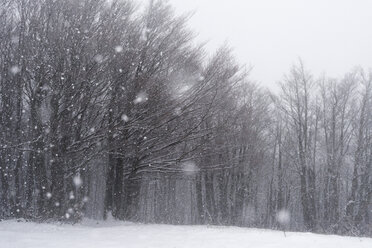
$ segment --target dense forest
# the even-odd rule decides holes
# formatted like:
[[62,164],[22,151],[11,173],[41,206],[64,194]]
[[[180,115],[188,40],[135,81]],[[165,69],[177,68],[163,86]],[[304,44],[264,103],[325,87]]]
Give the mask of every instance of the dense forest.
[[372,73],[356,68],[341,78],[320,77],[312,75],[300,60],[287,72],[279,84],[279,90],[272,93],[249,78],[249,70],[237,63],[229,47],[223,46],[213,54],[208,54],[187,25],[189,15],[177,16],[166,1],[155,0],[142,4],[125,0],[1,0],[0,8],[0,219],[22,218],[34,221],[60,221],[76,223],[83,218],[104,219],[112,216],[116,219],[147,223],[230,225],[353,235],[372,235]]

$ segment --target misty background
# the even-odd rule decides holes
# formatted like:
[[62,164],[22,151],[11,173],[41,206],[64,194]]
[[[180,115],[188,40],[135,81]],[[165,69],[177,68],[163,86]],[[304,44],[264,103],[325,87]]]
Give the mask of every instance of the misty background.
[[324,73],[331,77],[339,77],[356,66],[360,66],[366,69],[370,68],[372,63],[372,34],[370,30],[372,2],[367,0],[329,0],[325,1],[319,0],[310,1],[304,0],[233,0],[229,1],[191,0],[186,1],[180,0],[169,0],[178,13],[190,12],[194,14],[188,23],[198,34],[197,41],[208,41],[207,46],[210,52],[226,42],[234,48],[234,54],[241,63],[252,66],[251,77],[272,89],[277,89],[275,83],[281,80],[285,71],[301,58],[309,69],[317,75]]
[[[369,4],[365,1],[310,2],[300,1],[212,1],[189,2],[152,0],[143,2],[123,0],[2,0],[0,6],[0,100],[0,220],[21,219],[39,222],[59,221],[66,223],[79,223],[85,218],[100,220],[112,219],[144,223],[239,226],[371,237],[372,187],[372,76],[370,54]],[[192,16],[183,13],[189,9],[198,11]]]

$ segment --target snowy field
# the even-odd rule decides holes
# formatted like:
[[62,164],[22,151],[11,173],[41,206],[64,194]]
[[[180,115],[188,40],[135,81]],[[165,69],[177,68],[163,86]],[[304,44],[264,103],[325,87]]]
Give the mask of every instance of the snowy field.
[[372,239],[319,235],[304,233],[287,233],[285,237],[283,232],[261,230],[230,227],[184,226],[154,225],[146,225],[116,222],[104,223],[98,224],[90,222],[73,226],[69,225],[25,223],[18,223],[14,221],[0,222],[0,248],[125,248],[182,248],[186,247],[195,248],[203,247],[210,248],[245,248],[322,248],[372,248]]

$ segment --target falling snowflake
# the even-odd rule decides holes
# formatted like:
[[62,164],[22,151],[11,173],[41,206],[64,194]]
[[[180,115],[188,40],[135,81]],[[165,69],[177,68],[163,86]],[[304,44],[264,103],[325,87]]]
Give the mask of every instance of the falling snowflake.
[[111,8],[112,4],[113,4],[113,0],[106,0],[105,3],[105,4],[107,8]]
[[284,225],[288,224],[290,221],[290,212],[287,210],[283,209],[279,211],[276,216],[277,221],[281,224]]
[[69,198],[71,200],[75,199],[75,197],[72,191],[71,193],[70,191]]
[[52,196],[53,195],[49,192],[48,193],[47,191],[46,196],[49,200]]
[[123,47],[119,45],[120,46],[116,46],[115,49],[115,50],[117,53],[121,53],[123,51]]
[[78,188],[82,186],[83,182],[80,176],[81,175],[77,175],[73,178],[73,182],[76,188]]
[[147,41],[148,37],[149,32],[150,34],[150,29],[146,28],[145,27],[142,31],[140,39],[142,40],[140,41]]
[[129,121],[129,117],[125,114],[124,114],[121,116],[121,120],[125,122],[128,122]]
[[21,70],[19,66],[15,65],[10,68],[10,72],[14,75],[18,74]]
[[182,109],[179,107],[177,107],[174,112],[175,112],[176,115],[179,116],[182,114]]
[[144,92],[139,92],[141,93],[137,94],[136,99],[134,101],[135,104],[143,103],[147,101],[148,99],[148,97],[146,93]]
[[48,134],[50,133],[50,128],[48,127],[47,126],[44,130],[45,133]]
[[185,93],[190,90],[191,87],[188,85],[184,85],[178,89],[178,93],[181,95]]
[[103,60],[103,56],[99,54],[95,55],[97,56],[94,56],[94,61],[98,63],[101,63]]
[[192,161],[187,161],[182,164],[182,170],[185,174],[189,176],[193,175],[199,171],[199,169],[196,164]]

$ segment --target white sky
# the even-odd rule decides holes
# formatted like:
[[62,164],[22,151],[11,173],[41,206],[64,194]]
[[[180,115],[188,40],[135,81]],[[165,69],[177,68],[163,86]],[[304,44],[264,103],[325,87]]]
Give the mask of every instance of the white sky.
[[251,75],[252,79],[258,81],[271,88],[288,72],[292,64],[302,58],[306,67],[316,75],[326,72],[328,76],[339,77],[359,65],[367,69],[372,67],[372,0],[169,0],[176,8],[177,14],[195,10],[196,12],[190,21],[190,27],[198,33],[200,41],[209,41],[207,47],[210,52],[226,42],[234,49],[236,56],[240,62],[254,67]]

